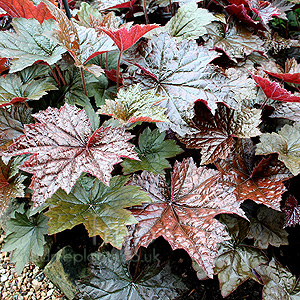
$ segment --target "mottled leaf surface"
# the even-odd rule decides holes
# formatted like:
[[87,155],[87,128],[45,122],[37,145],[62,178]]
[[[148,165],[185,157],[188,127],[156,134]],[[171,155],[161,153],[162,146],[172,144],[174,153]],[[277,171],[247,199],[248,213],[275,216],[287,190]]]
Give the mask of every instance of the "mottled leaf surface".
[[15,268],[18,274],[22,274],[21,273],[25,265],[30,262],[30,256],[32,255],[43,256],[44,244],[46,243],[44,235],[48,234],[48,228],[47,224],[48,218],[42,214],[38,214],[37,217],[31,218],[27,217],[26,213],[15,212],[15,216],[6,223],[8,230],[4,245],[1,251],[13,251],[11,262],[16,262]]
[[105,185],[97,179],[86,178],[90,181],[90,190],[85,184],[77,183],[69,194],[60,189],[46,202],[50,204],[50,209],[46,214],[50,219],[48,223],[49,227],[49,233],[52,234],[68,229],[70,229],[79,224],[83,223],[88,231],[90,236],[100,235],[105,243],[110,243],[115,247],[121,249],[124,238],[128,233],[126,225],[131,225],[136,223],[136,221],[129,211],[123,208],[139,205],[143,203],[151,201],[147,194],[135,186],[124,186],[128,180],[128,177],[116,176],[110,180],[110,186]]
[[229,25],[229,27],[225,32],[223,24],[215,22],[208,26],[207,29],[209,38],[206,44],[207,47],[224,51],[229,58],[235,62],[237,62],[237,59],[241,59],[255,51],[264,53],[263,41],[260,37],[255,35],[250,31],[244,27],[238,26],[233,23]]
[[242,139],[237,142],[234,149],[226,160],[221,160],[215,163],[218,169],[222,174],[222,181],[224,185],[228,185],[234,187],[234,192],[239,202],[250,199],[260,204],[263,204],[275,210],[280,210],[281,195],[287,190],[282,182],[292,177],[292,175],[284,165],[280,162],[271,157],[267,159],[260,160],[255,159],[253,142],[249,139]]
[[24,124],[30,123],[32,119],[31,116],[32,109],[28,108],[25,104],[17,104],[19,105],[14,105],[9,108],[3,108],[5,107],[0,108],[0,146],[3,146],[9,142],[13,141],[16,138],[24,134]]
[[166,158],[174,157],[184,151],[178,146],[174,140],[165,140],[166,132],[159,132],[159,128],[152,131],[147,127],[140,135],[138,145],[135,150],[139,157],[140,161],[134,160],[126,159],[122,162],[123,172],[125,174],[129,174],[141,170],[149,171],[155,174],[163,174],[165,173],[164,169],[172,167],[169,163]]
[[300,205],[298,205],[298,201],[297,200],[294,196],[290,195],[286,201],[284,209],[283,209],[285,213],[285,222],[284,227],[294,226],[298,224],[300,224]]
[[246,108],[240,111],[234,111],[219,102],[215,115],[213,115],[207,107],[202,103],[197,103],[195,107],[196,115],[193,120],[193,127],[195,130],[195,134],[187,135],[179,139],[189,148],[201,148],[201,164],[206,164],[214,162],[216,159],[220,158],[225,159],[230,152],[233,145],[233,136],[248,137],[259,135],[260,131],[257,127],[261,121],[260,120],[260,110]]
[[258,155],[263,155],[273,153],[278,153],[278,159],[284,163],[294,176],[298,175],[300,172],[300,123],[295,123],[294,126],[284,125],[282,129],[277,133],[265,133],[260,136],[260,142],[257,146],[256,153]]
[[275,118],[281,118],[288,119],[293,121],[298,122],[300,121],[300,103],[298,102],[277,102],[279,103],[275,106],[275,110],[270,117]]
[[288,245],[288,233],[283,229],[284,225],[284,219],[285,215],[283,212],[279,212],[263,206],[258,209],[256,218],[252,218],[248,238],[254,238],[254,246],[255,246],[261,249],[267,249],[269,245],[274,245],[272,246],[278,247],[281,245]]
[[173,249],[182,248],[186,250],[189,254],[205,271],[211,278],[213,274],[214,260],[217,255],[217,243],[230,239],[223,225],[214,218],[217,215],[223,213],[235,213],[243,216],[243,212],[231,191],[217,184],[219,172],[205,167],[198,168],[191,157],[188,159],[184,159],[182,163],[176,162],[171,175],[171,193],[165,179],[160,175],[156,175],[144,171],[140,176],[134,174],[130,184],[140,186],[142,190],[146,191],[152,200],[152,203],[139,207],[135,207],[131,209],[133,214],[139,223],[129,227],[129,236],[125,243],[125,252],[127,257],[130,258],[134,255],[140,246],[147,247],[152,240],[162,236],[168,241]]
[[126,142],[133,136],[125,132],[123,128],[100,127],[91,136],[91,128],[85,111],[66,104],[60,109],[50,107],[46,110],[33,115],[40,123],[25,125],[25,134],[18,138],[13,145],[11,145],[3,155],[12,156],[27,153],[35,154],[30,159],[23,164],[20,168],[25,171],[34,175],[30,187],[34,192],[32,198],[36,206],[40,205],[57,191],[59,187],[69,193],[82,172],[88,172],[101,180],[104,184],[108,185],[111,176],[110,174],[113,169],[113,165],[121,161],[120,157],[126,157],[138,159],[137,155],[133,150],[134,146]]
[[114,251],[113,253],[105,252],[99,252],[91,254],[91,262],[89,268],[91,275],[76,282],[79,293],[75,299],[82,299],[91,300],[98,299],[109,300],[114,299],[131,300],[160,299],[174,299],[183,292],[186,288],[185,284],[181,282],[179,278],[171,273],[171,268],[169,263],[162,267],[151,266],[140,273],[137,278],[132,278],[130,273],[128,264],[122,251]]
[[222,215],[220,220],[227,225],[227,228],[231,237],[231,240],[224,242],[219,245],[219,255],[216,260],[215,271],[218,275],[222,296],[226,297],[245,281],[250,278],[257,281],[257,279],[252,271],[254,269],[260,265],[268,262],[268,260],[261,250],[241,243],[247,234],[249,227],[248,222],[243,219],[239,219],[235,217]]
[[24,192],[25,186],[23,182],[26,178],[26,176],[19,173],[18,167],[19,167],[22,161],[22,158],[15,158],[17,159],[12,159],[5,165],[0,158],[0,217],[4,211],[12,198],[19,197],[24,197]]
[[266,300],[282,299],[283,300],[299,300],[300,296],[299,288],[296,288],[297,282],[296,278],[287,268],[280,265],[278,261],[273,258],[268,265],[262,265],[256,269],[262,278],[264,282],[263,295],[263,299]]
[[15,59],[11,61],[10,72],[14,72],[19,71],[39,61],[43,61],[51,65],[61,59],[61,55],[66,51],[56,43],[44,36],[44,32],[51,31],[55,28],[55,21],[51,19],[49,20],[45,20],[41,25],[37,20],[33,19],[27,20],[23,18],[12,20],[12,24],[16,32],[2,31],[0,33],[0,56],[13,58]]

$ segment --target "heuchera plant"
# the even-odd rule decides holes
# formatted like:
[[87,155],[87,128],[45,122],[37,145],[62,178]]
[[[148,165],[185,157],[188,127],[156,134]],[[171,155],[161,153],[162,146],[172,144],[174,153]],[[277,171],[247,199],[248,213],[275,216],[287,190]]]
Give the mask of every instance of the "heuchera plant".
[[[11,251],[18,274],[34,256],[42,256],[47,237],[83,223],[90,237],[98,236],[115,250],[93,254],[90,266],[90,276],[78,282],[78,299],[97,299],[110,295],[111,299],[171,299],[177,297],[186,287],[170,270],[170,265],[154,265],[140,275],[131,272],[128,261],[157,238],[163,237],[173,249],[184,249],[189,255],[200,278],[218,276],[222,296],[226,297],[249,278],[263,285],[263,299],[300,299],[300,282],[268,249],[289,244],[287,227],[300,225],[300,203],[290,190],[290,183],[300,172],[300,66],[295,57],[279,61],[280,51],[299,46],[299,42],[273,33],[281,20],[289,20],[287,11],[293,11],[293,4],[283,1],[235,0],[205,1],[189,0],[123,1],[70,1],[71,18],[59,0],[0,0],[1,25],[0,40],[0,136],[1,155],[0,166],[0,215],[17,199],[23,204],[11,214],[6,224],[6,238],[3,251]],[[109,279],[114,281],[114,290],[110,288]]]

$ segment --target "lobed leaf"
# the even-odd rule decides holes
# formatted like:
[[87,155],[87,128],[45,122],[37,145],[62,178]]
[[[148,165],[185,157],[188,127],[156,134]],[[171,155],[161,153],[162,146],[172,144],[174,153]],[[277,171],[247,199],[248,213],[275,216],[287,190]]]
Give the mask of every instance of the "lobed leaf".
[[298,205],[298,201],[297,200],[294,196],[290,195],[286,201],[284,209],[283,209],[286,215],[285,216],[285,222],[284,227],[294,226],[298,224],[300,224],[300,205]]

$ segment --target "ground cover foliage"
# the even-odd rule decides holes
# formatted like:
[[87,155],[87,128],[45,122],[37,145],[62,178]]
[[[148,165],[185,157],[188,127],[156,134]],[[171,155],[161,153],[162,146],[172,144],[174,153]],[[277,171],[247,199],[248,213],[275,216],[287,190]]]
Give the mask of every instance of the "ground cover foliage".
[[[242,299],[244,286],[262,286],[256,299],[300,299],[299,245],[296,233],[300,223],[300,208],[297,182],[300,171],[300,80],[299,8],[297,3],[285,1],[234,0],[202,1],[193,0],[71,1],[64,8],[60,0],[0,0],[0,148],[0,214],[6,218],[4,251],[10,251],[18,273],[36,256],[43,256],[46,243],[54,236],[53,253],[57,249],[59,237],[69,232],[77,237],[71,242],[72,246],[97,250],[91,256],[88,275],[77,281],[77,299],[217,299],[222,296],[230,299]],[[219,295],[208,290],[213,277],[219,281]],[[95,236],[93,247],[84,244]]]

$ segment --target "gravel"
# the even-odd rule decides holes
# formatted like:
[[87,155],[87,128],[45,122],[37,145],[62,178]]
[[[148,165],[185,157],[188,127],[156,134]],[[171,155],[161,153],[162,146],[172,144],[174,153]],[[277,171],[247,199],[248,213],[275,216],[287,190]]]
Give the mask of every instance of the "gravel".
[[[10,263],[9,254],[8,252],[2,252],[0,255],[0,291],[1,299],[6,300],[67,300],[67,299],[58,288],[51,283],[44,274],[43,271],[36,266],[30,264],[25,267],[20,277],[14,272],[14,264]],[[1,250],[4,238],[4,235],[0,235],[0,250]]]

